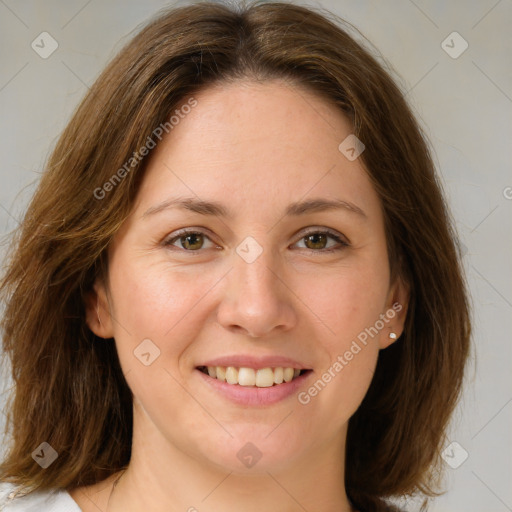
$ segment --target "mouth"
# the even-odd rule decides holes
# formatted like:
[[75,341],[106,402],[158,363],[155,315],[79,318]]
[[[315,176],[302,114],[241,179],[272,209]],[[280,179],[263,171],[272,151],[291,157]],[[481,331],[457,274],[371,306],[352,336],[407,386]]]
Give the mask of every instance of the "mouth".
[[290,367],[269,367],[256,369],[248,367],[222,366],[198,366],[196,369],[214,379],[234,386],[254,388],[266,388],[279,386],[283,384],[288,383],[312,371],[311,369],[301,369]]

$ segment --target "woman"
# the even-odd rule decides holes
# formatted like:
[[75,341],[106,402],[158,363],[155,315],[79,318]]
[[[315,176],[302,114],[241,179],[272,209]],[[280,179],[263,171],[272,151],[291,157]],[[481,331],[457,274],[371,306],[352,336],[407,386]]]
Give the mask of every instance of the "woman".
[[201,2],[158,15],[121,51],[92,87],[58,142],[21,227],[2,285],[4,299],[3,338],[16,385],[10,412],[12,443],[0,469],[4,509],[114,511],[276,510],[366,511],[395,510],[387,499],[417,493],[433,497],[440,482],[440,454],[445,445],[445,430],[460,393],[469,348],[470,326],[468,300],[452,223],[425,139],[402,95],[386,71],[346,30],[313,10],[282,3],[260,3],[239,9]]

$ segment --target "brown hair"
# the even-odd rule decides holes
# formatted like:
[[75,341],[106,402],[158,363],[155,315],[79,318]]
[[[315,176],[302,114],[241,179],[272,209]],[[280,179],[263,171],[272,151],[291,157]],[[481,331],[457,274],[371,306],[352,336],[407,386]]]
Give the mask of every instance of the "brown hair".
[[[4,349],[10,358],[15,391],[8,411],[13,442],[0,468],[0,479],[17,483],[29,489],[72,488],[97,482],[125,467],[130,460],[132,428],[132,396],[121,370],[113,340],[98,340],[85,323],[84,300],[94,281],[104,267],[108,245],[131,210],[147,159],[136,162],[100,200],[95,193],[141,148],[152,133],[185,98],[210,85],[240,79],[283,79],[295,86],[304,87],[331,102],[351,120],[354,133],[366,146],[362,159],[382,203],[392,277],[400,276],[410,286],[410,300],[403,334],[398,342],[381,351],[372,383],[362,403],[349,422],[345,474],[347,495],[358,508],[377,511],[384,507],[383,498],[416,493],[434,497],[441,478],[441,454],[448,422],[460,395],[469,348],[471,327],[468,295],[453,226],[426,140],[399,88],[381,64],[348,33],[353,29],[340,19],[299,6],[282,3],[258,3],[238,8],[212,3],[199,3],[159,14],[112,61],[91,88],[58,141],[16,237],[0,290],[6,306],[2,324]],[[30,454],[44,440],[57,450],[59,457],[43,471]]]

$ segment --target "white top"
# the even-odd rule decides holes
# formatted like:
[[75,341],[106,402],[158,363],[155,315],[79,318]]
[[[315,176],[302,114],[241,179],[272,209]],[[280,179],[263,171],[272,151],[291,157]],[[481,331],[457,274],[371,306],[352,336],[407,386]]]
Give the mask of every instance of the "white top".
[[42,491],[35,492],[25,495],[14,496],[17,486],[9,482],[0,482],[0,511],[5,512],[81,512],[81,509],[68,492],[64,490]]

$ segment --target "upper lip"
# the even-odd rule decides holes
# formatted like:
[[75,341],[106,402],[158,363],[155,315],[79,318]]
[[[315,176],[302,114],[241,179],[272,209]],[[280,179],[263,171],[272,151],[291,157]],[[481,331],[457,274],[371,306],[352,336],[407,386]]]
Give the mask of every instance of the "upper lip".
[[291,367],[295,369],[311,369],[297,361],[288,357],[275,355],[271,356],[254,356],[239,354],[235,354],[233,355],[223,356],[206,361],[200,366],[245,367],[256,369],[260,369],[269,367],[273,368],[280,367]]

